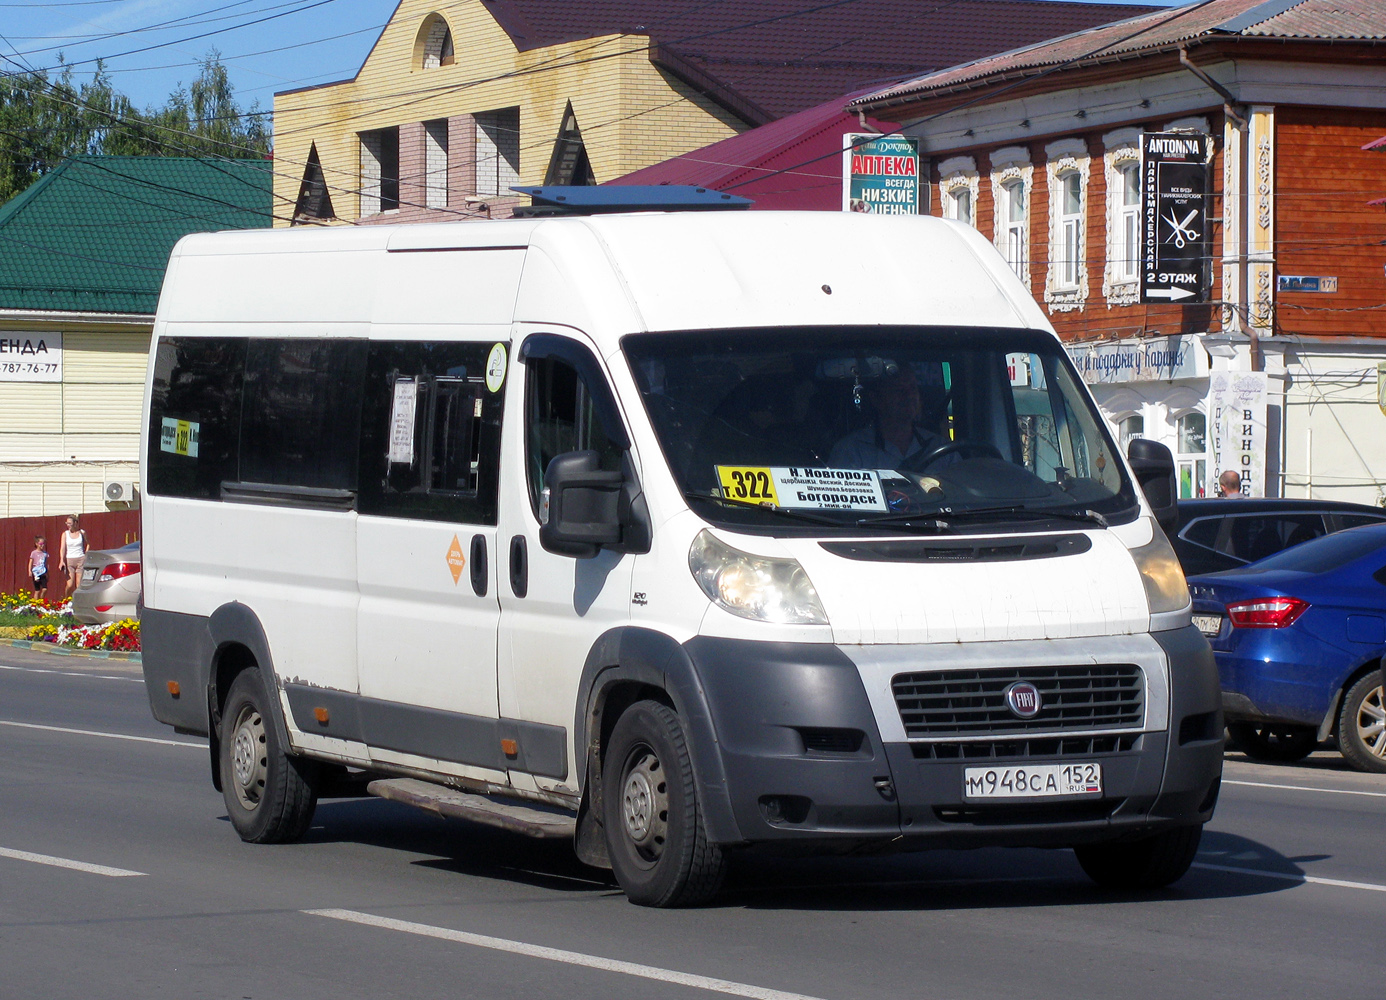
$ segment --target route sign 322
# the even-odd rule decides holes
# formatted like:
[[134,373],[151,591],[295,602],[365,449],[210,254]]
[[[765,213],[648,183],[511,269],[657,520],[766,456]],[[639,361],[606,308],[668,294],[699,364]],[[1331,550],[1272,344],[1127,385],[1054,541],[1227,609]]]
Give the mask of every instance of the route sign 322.
[[1209,166],[1213,150],[1212,136],[1198,131],[1142,133],[1141,302],[1146,303],[1200,303],[1208,301],[1210,265]]

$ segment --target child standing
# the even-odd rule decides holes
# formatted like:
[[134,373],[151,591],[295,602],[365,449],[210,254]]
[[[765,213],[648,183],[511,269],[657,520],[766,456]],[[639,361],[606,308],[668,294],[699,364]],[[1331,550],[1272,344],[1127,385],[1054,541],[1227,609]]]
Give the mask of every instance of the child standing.
[[32,580],[36,599],[42,601],[46,599],[48,583],[48,553],[46,549],[46,540],[44,536],[36,536],[34,540],[35,547],[29,555],[29,574]]

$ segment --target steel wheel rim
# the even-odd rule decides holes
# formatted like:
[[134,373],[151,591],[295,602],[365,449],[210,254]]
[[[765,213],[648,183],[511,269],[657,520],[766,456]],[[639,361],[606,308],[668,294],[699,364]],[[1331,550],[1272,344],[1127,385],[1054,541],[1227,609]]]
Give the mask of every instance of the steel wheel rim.
[[667,837],[668,804],[667,785],[660,761],[653,751],[646,747],[639,747],[632,753],[621,788],[621,816],[625,835],[642,859],[651,863],[658,861],[662,855]]
[[237,797],[242,807],[249,811],[256,809],[261,802],[267,779],[268,750],[266,733],[262,714],[253,705],[246,705],[240,711],[233,730],[231,753],[232,777]]
[[1356,727],[1359,740],[1375,757],[1386,758],[1386,705],[1383,705],[1383,690],[1380,685],[1369,691],[1359,704],[1356,715]]

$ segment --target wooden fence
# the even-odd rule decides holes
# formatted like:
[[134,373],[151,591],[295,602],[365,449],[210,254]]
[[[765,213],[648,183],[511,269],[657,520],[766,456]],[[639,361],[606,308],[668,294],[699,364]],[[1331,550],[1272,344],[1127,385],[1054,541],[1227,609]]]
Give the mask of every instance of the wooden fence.
[[[51,600],[62,599],[65,580],[58,571],[59,549],[62,533],[66,530],[65,515],[52,516],[5,518],[0,520],[0,592],[32,591],[32,581],[28,573],[28,560],[36,534],[46,537],[49,554],[49,596]],[[89,550],[110,549],[138,539],[140,535],[140,510],[124,510],[81,514],[80,527],[86,531]]]

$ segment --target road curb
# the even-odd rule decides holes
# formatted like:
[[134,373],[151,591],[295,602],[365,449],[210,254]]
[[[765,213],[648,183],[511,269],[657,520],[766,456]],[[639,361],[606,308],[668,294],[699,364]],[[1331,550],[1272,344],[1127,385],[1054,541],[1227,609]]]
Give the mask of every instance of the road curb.
[[138,652],[130,652],[64,647],[49,642],[15,639],[0,639],[0,646],[29,649],[56,655],[75,656],[142,663],[142,654]]

